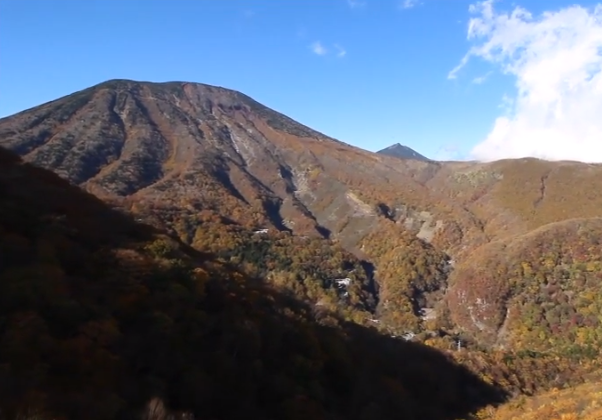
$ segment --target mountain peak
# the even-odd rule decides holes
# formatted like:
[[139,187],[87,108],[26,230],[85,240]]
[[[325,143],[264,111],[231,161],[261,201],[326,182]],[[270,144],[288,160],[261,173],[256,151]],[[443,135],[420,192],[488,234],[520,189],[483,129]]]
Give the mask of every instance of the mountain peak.
[[399,143],[396,143],[388,147],[377,152],[379,154],[391,156],[404,159],[413,159],[423,161],[432,161],[426,157],[412,149],[407,146],[403,145]]

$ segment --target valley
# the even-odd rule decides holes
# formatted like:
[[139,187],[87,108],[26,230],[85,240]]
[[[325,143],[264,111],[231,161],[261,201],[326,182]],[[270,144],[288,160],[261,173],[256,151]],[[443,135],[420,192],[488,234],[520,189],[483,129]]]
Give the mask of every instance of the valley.
[[[82,349],[103,349],[122,364],[166,333],[174,341],[129,376],[103,378],[107,399],[101,404],[124,410],[116,401],[138,401],[137,410],[158,393],[171,409],[203,413],[204,418],[241,418],[208,389],[218,375],[190,349],[216,345],[209,353],[229,375],[248,374],[248,383],[234,391],[259,418],[288,418],[307,401],[310,418],[393,418],[405,409],[408,418],[443,419],[464,418],[509,399],[577,385],[598,369],[602,327],[602,242],[602,166],[569,161],[553,162],[529,158],[489,162],[442,162],[430,160],[399,144],[397,155],[365,151],[308,128],[238,92],[204,84],[181,82],[159,83],[112,80],[0,120],[0,145],[3,149],[1,219],[5,258],[0,276],[6,295],[15,299],[2,316],[15,322],[30,311],[42,315],[55,342],[47,354],[32,354],[26,363],[63,363],[58,355],[80,342],[68,341],[80,324],[103,331]],[[52,285],[43,297],[23,295],[27,285],[11,264],[31,254]],[[87,272],[80,257],[109,267],[129,282],[130,291],[113,288],[109,275]],[[123,381],[144,382],[146,391],[134,396],[109,394]],[[46,308],[66,304],[66,296],[87,308],[87,316]],[[53,376],[46,382],[23,386],[22,400],[46,393]],[[277,378],[278,363],[291,348],[298,352],[284,378]],[[181,355],[181,365],[167,364],[172,371],[157,373],[156,368],[172,351]],[[77,277],[99,281],[99,290],[79,289]],[[342,407],[357,394],[367,398],[357,410]],[[3,340],[13,344],[9,321],[2,321]],[[252,376],[266,379],[265,388],[251,391]],[[136,320],[137,311],[154,313],[155,321]],[[403,399],[422,374],[425,386]],[[287,383],[285,395],[271,399],[280,382]],[[186,365],[195,366],[194,378],[180,374]],[[87,244],[81,255],[75,251],[74,238]],[[147,336],[137,337],[137,325],[150,328]],[[0,367],[16,355],[0,353]],[[441,374],[439,393],[429,394],[437,380]],[[264,399],[275,411],[261,411]],[[201,394],[186,394],[187,383]],[[293,378],[304,377],[296,391]],[[366,365],[351,368],[366,356]],[[114,298],[125,307],[112,308]],[[281,344],[268,351],[272,339]],[[181,313],[177,302],[190,306]],[[125,302],[139,302],[130,311]],[[413,371],[403,357],[417,364]],[[292,345],[281,336],[291,333]],[[382,395],[397,396],[394,404]],[[52,203],[44,215],[45,199]],[[169,285],[159,286],[157,275]],[[51,403],[52,412],[63,410]],[[234,385],[224,379],[224,389]]]

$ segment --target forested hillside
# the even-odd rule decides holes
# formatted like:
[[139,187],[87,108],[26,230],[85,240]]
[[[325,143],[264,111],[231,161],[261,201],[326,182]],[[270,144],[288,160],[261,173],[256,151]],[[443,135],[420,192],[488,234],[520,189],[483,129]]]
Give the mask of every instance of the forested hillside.
[[308,128],[236,91],[195,83],[154,83],[112,80],[0,120],[1,171],[0,198],[0,334],[0,398],[6,420],[33,409],[45,418],[138,418],[151,401],[164,403],[168,412],[191,412],[199,419],[270,418],[306,418],[401,418],[442,419],[466,417],[484,405],[578,384],[599,367],[602,332],[600,326],[602,202],[602,165],[522,159],[482,163],[403,159],[358,149]]
[[0,166],[0,418],[83,419],[168,418],[143,416],[154,410],[190,414],[200,418],[356,419],[391,418],[450,419],[489,403],[502,400],[505,394],[501,388],[489,385],[441,353],[427,347],[382,336],[374,330],[345,322],[334,313],[323,323],[316,322],[308,306],[218,261],[211,255],[199,253],[171,237],[136,222],[47,171],[33,167],[2,151]]

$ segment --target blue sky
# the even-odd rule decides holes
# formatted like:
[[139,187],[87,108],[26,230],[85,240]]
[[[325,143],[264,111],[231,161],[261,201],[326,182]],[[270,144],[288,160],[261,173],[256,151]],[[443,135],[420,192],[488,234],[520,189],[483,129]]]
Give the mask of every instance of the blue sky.
[[[377,150],[399,141],[432,158],[484,158],[517,157],[522,154],[554,158],[573,158],[567,146],[570,135],[594,136],[575,158],[583,160],[592,155],[602,124],[601,113],[587,117],[588,132],[576,133],[576,119],[584,116],[548,113],[560,106],[551,100],[535,109],[520,101],[527,95],[560,88],[554,84],[524,86],[532,77],[536,64],[530,57],[557,57],[557,52],[549,49],[537,54],[522,54],[542,47],[532,41],[535,33],[550,37],[555,25],[574,29],[566,38],[590,48],[577,69],[568,69],[556,78],[562,81],[584,67],[598,69],[602,43],[596,36],[602,23],[586,19],[602,15],[602,9],[593,9],[595,1],[580,1],[581,8],[570,8],[574,1],[538,0],[484,2],[455,0],[117,0],[0,0],[0,116],[6,116],[115,77],[152,81],[186,81],[206,83],[236,89],[301,122],[338,139],[369,150]],[[590,75],[578,80],[590,107],[602,107],[590,84],[601,78]],[[543,140],[538,145],[532,138],[554,138],[554,149]],[[473,24],[473,39],[467,39],[470,18],[480,25]],[[466,55],[467,65],[450,74]],[[517,14],[516,10],[530,11],[534,17]],[[555,20],[541,12],[555,11]],[[564,50],[577,50],[569,41]],[[539,126],[528,122],[538,115]],[[584,19],[591,23],[585,34]],[[512,52],[504,56],[499,50]]]

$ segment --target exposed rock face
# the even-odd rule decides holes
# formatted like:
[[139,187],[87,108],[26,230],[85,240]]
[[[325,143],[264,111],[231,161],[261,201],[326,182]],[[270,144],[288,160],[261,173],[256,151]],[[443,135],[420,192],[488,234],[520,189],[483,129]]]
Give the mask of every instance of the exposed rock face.
[[304,234],[354,236],[353,245],[360,240],[356,230],[367,231],[377,221],[373,205],[353,191],[401,181],[425,195],[427,190],[419,183],[410,179],[402,172],[421,172],[427,168],[393,169],[390,164],[366,152],[337,141],[300,124],[258,103],[241,93],[208,85],[177,82],[158,84],[117,80],[107,82],[0,121],[0,140],[2,145],[24,157],[27,161],[56,172],[73,183],[80,185],[100,196],[123,197],[174,202],[180,207],[191,206],[197,209],[211,209],[224,216],[241,221],[240,210],[258,213],[252,222]]

